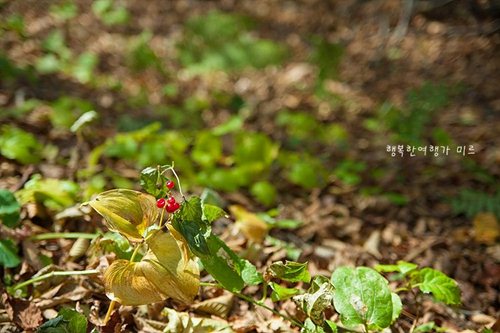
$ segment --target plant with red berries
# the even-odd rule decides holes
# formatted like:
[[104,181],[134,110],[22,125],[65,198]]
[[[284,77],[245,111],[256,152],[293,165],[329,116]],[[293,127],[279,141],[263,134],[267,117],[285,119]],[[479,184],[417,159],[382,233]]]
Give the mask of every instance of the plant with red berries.
[[[397,292],[430,293],[438,301],[453,305],[460,304],[460,290],[456,282],[442,272],[429,268],[420,268],[415,264],[401,261],[394,265],[377,265],[376,270],[366,267],[338,267],[329,278],[321,275],[311,277],[306,263],[292,262],[275,262],[260,273],[253,264],[234,253],[225,242],[212,232],[211,223],[226,214],[221,208],[205,203],[201,198],[194,196],[186,199],[175,171],[170,165],[144,169],[141,174],[141,183],[146,193],[127,189],[115,189],[101,193],[87,204],[103,216],[109,229],[123,235],[134,248],[130,259],[122,258],[114,260],[104,273],[103,281],[106,293],[111,300],[104,322],[108,321],[116,304],[129,305],[149,304],[171,298],[178,303],[187,305],[192,304],[199,291],[200,286],[223,288],[240,298],[257,306],[261,306],[301,328],[301,333],[318,333],[337,332],[337,325],[349,332],[378,332],[390,326],[399,316],[404,308]],[[268,296],[269,290],[271,301],[276,303],[292,299],[303,313],[294,317],[267,306],[264,302]],[[13,289],[19,289],[54,275],[99,274],[98,270],[52,272],[18,284]],[[261,286],[262,298],[258,300],[241,292],[246,286]],[[177,185],[166,177],[165,173],[172,173],[175,178],[182,201],[178,202],[172,190]],[[200,282],[200,265],[213,278],[212,282]],[[398,281],[399,287],[393,291],[387,280],[380,272],[392,275],[392,281]],[[250,225],[257,226],[254,214],[241,212]],[[336,322],[330,320],[326,315],[334,309],[338,314]],[[302,288],[303,283],[310,285],[307,290]],[[232,209],[233,214],[238,215],[238,210]],[[418,323],[418,313],[413,325]]]

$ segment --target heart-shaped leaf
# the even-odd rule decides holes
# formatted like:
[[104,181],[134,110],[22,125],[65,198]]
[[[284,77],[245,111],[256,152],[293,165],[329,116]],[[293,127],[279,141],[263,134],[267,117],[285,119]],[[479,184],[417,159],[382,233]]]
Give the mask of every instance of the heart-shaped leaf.
[[124,305],[135,305],[148,304],[164,300],[169,297],[183,304],[190,304],[198,292],[199,284],[199,270],[195,261],[188,257],[187,253],[184,249],[183,240],[175,238],[173,234],[159,231],[147,240],[150,250],[140,262],[130,262],[126,260],[117,260],[107,269],[104,275],[105,287],[109,297]]
[[337,312],[341,314],[341,322],[349,328],[355,328],[359,325],[365,325],[372,329],[379,329],[388,327],[391,323],[393,318],[393,297],[389,288],[387,280],[374,270],[366,267],[359,267],[355,268],[345,267],[341,267],[334,271],[331,279],[335,288],[334,299],[334,306]]
[[153,196],[136,191],[125,189],[116,189],[101,193],[93,200],[87,203],[93,208],[106,220],[108,228],[112,231],[119,232],[130,240],[137,242],[142,240],[148,227],[153,224],[158,220],[160,211],[156,206],[156,201]]

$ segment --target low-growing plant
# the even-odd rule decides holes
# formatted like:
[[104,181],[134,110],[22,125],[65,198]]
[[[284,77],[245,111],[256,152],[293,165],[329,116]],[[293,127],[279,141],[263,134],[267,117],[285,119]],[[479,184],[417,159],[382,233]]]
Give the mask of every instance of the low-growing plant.
[[3,125],[0,129],[0,154],[10,159],[16,160],[23,164],[37,163],[41,158],[41,151],[43,150],[43,146],[34,135],[19,128],[13,125]]
[[287,49],[282,45],[270,40],[255,37],[251,32],[252,21],[248,18],[233,14],[228,14],[217,11],[212,11],[205,15],[193,17],[189,19],[185,26],[184,36],[177,46],[179,60],[188,71],[195,74],[219,70],[233,71],[249,67],[261,68],[273,64],[279,64],[287,57]]
[[[106,293],[111,300],[104,322],[108,321],[117,303],[134,306],[157,302],[170,298],[181,304],[192,305],[200,286],[225,289],[245,301],[267,309],[286,320],[292,325],[300,327],[302,332],[337,332],[339,327],[348,332],[378,332],[390,326],[398,319],[403,307],[398,293],[407,292],[414,296],[418,305],[420,297],[418,292],[431,294],[436,301],[452,305],[460,304],[460,291],[455,281],[440,271],[428,267],[419,269],[416,264],[400,261],[393,265],[377,265],[374,269],[366,267],[338,267],[330,277],[310,275],[307,264],[294,261],[274,262],[260,272],[250,261],[239,256],[212,231],[212,222],[226,215],[223,209],[207,202],[217,202],[210,194],[204,193],[203,200],[198,196],[186,197],[172,165],[145,168],[141,173],[140,182],[144,192],[125,189],[114,189],[102,193],[86,203],[102,216],[110,232],[97,241],[101,250],[116,252],[118,258],[104,271],[103,280]],[[242,232],[249,240],[258,243],[266,237],[268,229],[274,227],[295,228],[301,223],[291,220],[278,220],[267,214],[253,214],[239,206],[231,206],[231,212],[236,216]],[[44,325],[44,330],[61,324],[65,327],[78,326],[83,333],[85,326],[81,318],[70,310],[62,310],[57,317]],[[55,275],[98,274],[98,270],[52,272],[15,285],[8,290],[13,291]],[[8,193],[3,193],[3,200],[10,206],[2,212],[2,219],[11,224],[19,207]],[[295,317],[278,310],[280,302],[292,299],[303,314]],[[248,286],[259,286],[263,296],[258,300],[242,291]],[[388,281],[380,272],[391,274],[391,280],[398,283],[397,289],[392,290]],[[61,237],[82,238],[96,238],[95,234],[60,235]],[[212,278],[212,282],[201,282],[200,276],[204,269]],[[339,320],[333,322],[325,313],[338,312]],[[168,309],[168,316],[178,316],[184,318],[184,314]],[[276,304],[275,308],[268,307],[264,301],[269,297]],[[57,235],[38,235],[36,239],[48,239]],[[419,314],[417,312],[413,328],[417,327]],[[196,325],[210,325],[215,324],[201,321]],[[226,324],[223,332],[233,332]],[[249,230],[253,226],[259,230]]]

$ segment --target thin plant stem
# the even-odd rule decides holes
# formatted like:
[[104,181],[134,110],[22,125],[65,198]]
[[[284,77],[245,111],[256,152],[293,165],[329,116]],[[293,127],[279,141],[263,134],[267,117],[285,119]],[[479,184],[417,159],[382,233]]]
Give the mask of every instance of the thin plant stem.
[[263,293],[262,297],[259,302],[262,303],[266,300],[267,296],[268,283],[264,281],[263,286]]
[[134,262],[134,260],[142,243],[142,242],[138,244],[137,243],[136,247],[135,247],[133,252],[129,261],[132,262]]
[[112,300],[108,308],[106,315],[104,319],[104,325],[106,325],[109,320],[117,302],[114,300]]
[[172,160],[172,166],[168,169],[166,170],[171,170],[173,174],[176,179],[178,185],[179,191],[179,192],[184,200],[185,200],[185,197],[183,193],[181,183],[179,178],[174,168],[174,163]]
[[98,274],[101,272],[98,270],[93,270],[71,271],[55,271],[44,274],[40,276],[35,277],[23,282],[16,284],[13,288],[14,290],[19,289],[31,284],[42,281],[51,277],[56,276],[64,276],[87,275],[91,275]]
[[164,215],[166,208],[166,207],[165,205],[162,209],[159,223],[159,229],[161,229],[163,225],[163,221]]
[[34,240],[36,241],[40,240],[59,239],[57,238],[74,239],[82,238],[89,239],[93,239],[99,236],[99,234],[95,233],[82,233],[63,232],[59,233],[46,233],[35,235],[29,238],[30,240]]

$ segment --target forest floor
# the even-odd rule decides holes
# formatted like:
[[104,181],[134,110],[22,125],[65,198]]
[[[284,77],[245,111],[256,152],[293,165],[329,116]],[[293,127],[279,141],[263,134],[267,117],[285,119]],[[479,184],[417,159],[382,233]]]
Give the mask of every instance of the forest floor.
[[[299,261],[308,261],[311,274],[330,275],[335,268],[344,265],[369,266],[403,260],[439,269],[457,281],[462,292],[462,304],[453,308],[423,297],[418,324],[433,322],[447,332],[476,332],[493,325],[500,331],[500,252],[498,216],[500,163],[500,98],[498,80],[500,73],[498,18],[482,7],[471,9],[464,0],[433,9],[423,8],[429,1],[418,1],[408,25],[401,24],[400,1],[165,1],[123,1],[129,17],[126,23],[105,25],[87,1],[75,0],[78,12],[68,20],[57,19],[49,1],[0,1],[2,23],[15,14],[24,18],[23,34],[4,23],[0,43],[0,55],[18,68],[36,67],[35,81],[22,71],[0,80],[0,124],[31,132],[46,150],[36,163],[8,158],[4,150],[0,156],[0,188],[20,191],[33,175],[71,181],[83,186],[70,206],[78,206],[102,179],[101,189],[126,186],[138,188],[139,170],[151,161],[158,146],[133,148],[130,156],[121,151],[97,156],[92,177],[100,173],[105,176],[94,182],[87,172],[96,148],[123,131],[134,130],[158,120],[166,131],[192,133],[210,131],[231,119],[236,110],[245,119],[239,131],[263,133],[286,150],[320,157],[328,175],[317,185],[301,186],[300,181],[286,178],[287,166],[271,164],[267,177],[277,190],[276,205],[280,217],[303,222],[296,230],[273,229],[270,236],[285,241],[301,250]],[[196,27],[193,35],[186,35],[186,23],[190,17],[206,15],[213,10],[247,16],[255,22],[249,36],[271,40],[287,47],[287,57],[278,64],[261,68],[225,69],[191,75],[188,64],[175,55],[181,43],[193,42],[190,56],[197,57]],[[94,269],[114,256],[98,257],[94,252],[72,259],[68,254],[74,239],[31,241],[28,236],[45,232],[93,232],[104,227],[97,215],[86,212],[72,217],[71,211],[27,203],[22,210],[22,229],[0,228],[1,236],[17,240],[22,264],[15,268],[3,268],[3,281],[9,275],[12,283],[28,279],[46,266],[36,254],[43,254],[59,270]],[[98,277],[86,276],[65,279],[54,278],[30,291],[26,299],[33,305],[33,320],[53,318],[63,305],[89,310],[92,323],[97,324],[104,315],[109,303]],[[268,312],[237,299],[226,319],[237,332],[276,332],[299,331]],[[57,124],[66,122],[53,115],[62,96],[85,100],[99,113],[99,120],[79,136]],[[162,331],[164,302],[147,307],[122,307],[113,324],[129,331]],[[270,208],[253,197],[246,184],[234,190],[217,189],[225,205],[238,204],[255,213]],[[233,249],[249,253],[248,242],[228,218],[215,223],[215,229]],[[259,268],[287,257],[287,250],[265,241],[252,258]],[[386,146],[404,144],[418,147],[433,145],[452,147],[449,154],[420,153],[391,156]],[[204,169],[173,158],[191,193],[200,193],[207,184],[192,175]],[[393,332],[409,332],[418,310],[411,295],[402,295],[405,312],[392,328]],[[72,72],[71,59],[88,52],[97,56],[91,79]],[[25,323],[11,322],[7,313],[7,297],[0,306],[0,332],[18,332]],[[57,41],[53,50],[45,39],[52,31],[61,31],[70,56],[64,56]],[[38,60],[52,51],[60,61],[60,70],[44,71]],[[228,149],[234,138],[230,134],[223,137],[223,155],[217,165],[231,166]],[[222,296],[220,289],[205,288],[198,300]],[[18,117],[9,110],[19,109],[31,99],[39,103]],[[279,306],[293,314],[298,311],[293,301],[285,301]],[[326,139],[319,138],[321,127],[336,124]],[[309,118],[292,118],[295,113],[313,115],[316,122],[308,127]],[[152,149],[142,163],[135,158],[143,150]],[[323,45],[325,52],[310,56],[317,45]],[[162,163],[173,156],[158,151]],[[249,288],[246,293],[260,297],[260,290]],[[297,123],[284,123],[284,112]],[[179,310],[187,310],[167,300],[167,304]],[[457,153],[456,146],[465,146],[465,153]],[[464,195],[469,190],[477,202]],[[403,110],[399,119],[392,110]]]

